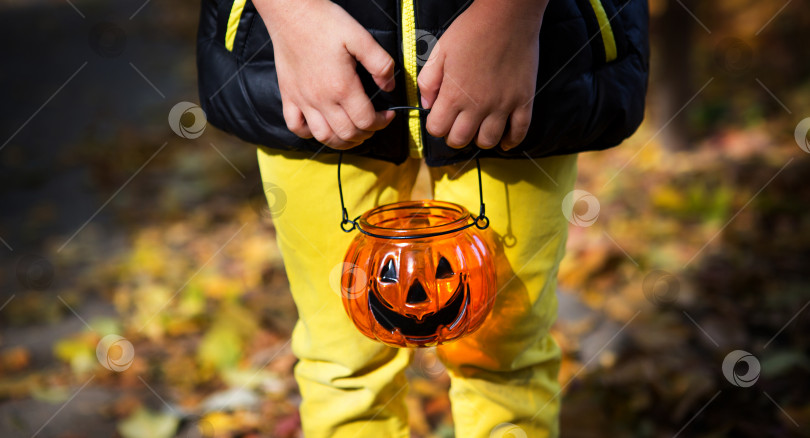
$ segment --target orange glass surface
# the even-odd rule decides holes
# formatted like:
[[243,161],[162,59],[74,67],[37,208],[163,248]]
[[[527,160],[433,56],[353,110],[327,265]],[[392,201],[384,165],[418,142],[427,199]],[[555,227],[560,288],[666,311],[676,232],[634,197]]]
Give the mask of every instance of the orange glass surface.
[[[358,228],[381,237],[358,233],[347,251],[341,282],[344,307],[357,328],[368,337],[396,347],[426,347],[448,342],[473,332],[484,322],[492,307],[496,287],[494,266],[489,246],[476,227],[457,230],[474,219],[465,208],[453,203],[438,201],[409,201],[380,206],[365,213],[358,221]],[[452,230],[456,231],[434,237],[412,237]]]

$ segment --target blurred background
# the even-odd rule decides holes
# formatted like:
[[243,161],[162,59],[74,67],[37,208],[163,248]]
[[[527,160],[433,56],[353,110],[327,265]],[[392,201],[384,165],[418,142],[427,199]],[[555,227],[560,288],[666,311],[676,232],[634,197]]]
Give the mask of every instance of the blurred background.
[[[209,127],[199,135],[193,114],[169,126],[170,110],[183,102],[196,103],[195,36],[199,3],[194,1],[4,0],[0,2],[0,213],[0,437],[298,437],[298,392],[291,373],[295,360],[287,341],[296,318],[252,147]],[[563,437],[810,437],[810,214],[810,138],[810,46],[810,10],[803,1],[697,0],[651,0],[653,52],[647,119],[637,133],[617,149],[581,155],[578,188],[587,192],[575,206],[567,254],[560,271],[560,318],[553,331],[565,354],[561,372]],[[411,425],[414,437],[452,437],[447,375],[431,350],[422,350],[409,370]]]

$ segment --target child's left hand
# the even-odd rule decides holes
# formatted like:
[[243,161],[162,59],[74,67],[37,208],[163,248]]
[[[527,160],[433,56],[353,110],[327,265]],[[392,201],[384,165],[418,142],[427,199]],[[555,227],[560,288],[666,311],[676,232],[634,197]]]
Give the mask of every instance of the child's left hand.
[[[507,150],[519,144],[525,137],[530,123],[538,69],[539,33],[547,0],[476,0],[450,26],[437,43],[417,78],[424,108],[432,108],[425,127],[432,136],[445,137],[448,146],[455,148],[464,147],[475,138],[476,145],[487,150],[500,143],[503,149]],[[508,122],[509,130],[504,132]]]

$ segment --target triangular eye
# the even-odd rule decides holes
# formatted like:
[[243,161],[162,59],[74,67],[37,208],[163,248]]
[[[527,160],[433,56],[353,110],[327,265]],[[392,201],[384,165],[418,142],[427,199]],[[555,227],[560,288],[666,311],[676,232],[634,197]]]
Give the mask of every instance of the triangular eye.
[[446,279],[452,277],[454,273],[449,263],[445,257],[441,257],[438,264],[437,268],[436,277],[438,279]]
[[380,281],[388,283],[393,283],[397,282],[397,275],[396,270],[393,259],[390,259],[386,265],[382,269],[380,277]]

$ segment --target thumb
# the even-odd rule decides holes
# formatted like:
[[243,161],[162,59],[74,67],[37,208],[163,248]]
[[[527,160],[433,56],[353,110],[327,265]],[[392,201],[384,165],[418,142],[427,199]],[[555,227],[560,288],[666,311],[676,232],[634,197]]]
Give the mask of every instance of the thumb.
[[391,91],[394,87],[394,60],[377,42],[370,33],[363,28],[356,38],[351,38],[346,41],[346,49],[372,76],[376,84],[385,91]]
[[443,57],[438,46],[431,52],[430,57],[422,68],[418,76],[417,80],[419,91],[421,95],[421,103],[423,108],[430,109],[437,98],[443,77]]

